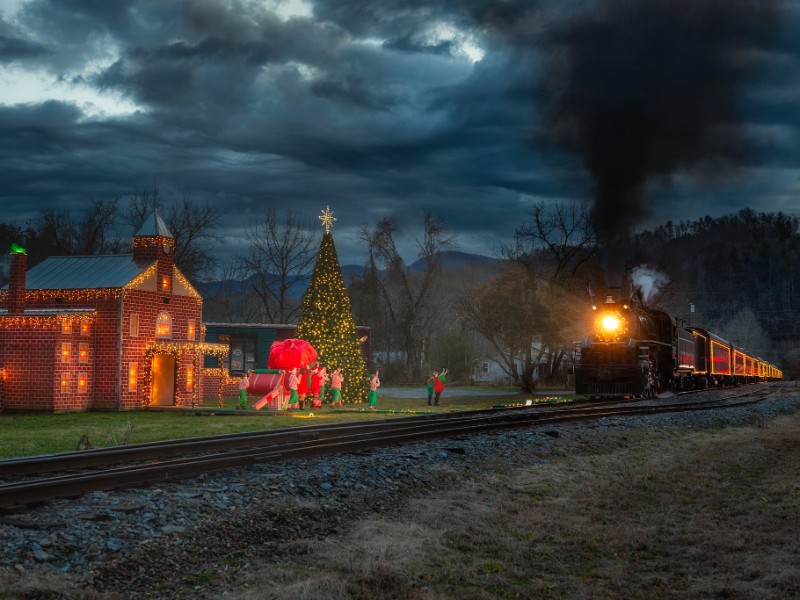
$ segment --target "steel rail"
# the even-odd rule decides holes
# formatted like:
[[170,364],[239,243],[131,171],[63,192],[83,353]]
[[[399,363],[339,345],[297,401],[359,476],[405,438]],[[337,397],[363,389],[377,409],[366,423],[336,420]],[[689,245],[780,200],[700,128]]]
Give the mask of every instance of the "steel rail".
[[677,404],[642,406],[604,406],[550,410],[530,410],[530,407],[484,411],[479,414],[465,413],[451,413],[444,418],[416,418],[385,420],[371,423],[372,427],[355,427],[351,424],[325,427],[327,435],[277,436],[273,442],[252,447],[236,447],[229,450],[113,468],[91,473],[74,473],[0,485],[0,510],[7,511],[60,498],[78,497],[92,491],[141,486],[275,461],[362,451],[385,446],[534,426],[619,416],[626,416],[741,406],[758,402],[781,390],[775,390],[763,396],[745,400],[740,398],[757,392],[749,392],[741,396]]
[[339,436],[344,432],[377,432],[396,426],[398,422],[409,423],[433,421],[439,422],[467,417],[472,418],[499,413],[509,409],[492,408],[479,410],[449,413],[435,413],[370,421],[365,423],[355,423],[312,425],[277,430],[255,431],[129,445],[6,459],[0,460],[0,480],[17,477],[109,466],[126,463],[159,460],[192,454],[207,454],[257,446],[264,446],[315,439],[326,439]]

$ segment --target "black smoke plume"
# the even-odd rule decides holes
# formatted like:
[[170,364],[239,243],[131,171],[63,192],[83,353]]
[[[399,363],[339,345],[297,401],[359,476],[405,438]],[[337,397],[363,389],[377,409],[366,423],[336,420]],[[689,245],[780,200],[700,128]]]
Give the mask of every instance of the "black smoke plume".
[[541,92],[547,111],[542,130],[546,139],[578,155],[593,180],[593,218],[599,236],[610,248],[626,237],[650,210],[645,198],[648,184],[664,184],[677,172],[722,176],[743,157],[742,128],[742,93],[747,82],[757,73],[759,52],[774,39],[777,19],[775,3],[744,0],[608,0],[590,5],[592,9],[567,21],[545,44],[546,71]]

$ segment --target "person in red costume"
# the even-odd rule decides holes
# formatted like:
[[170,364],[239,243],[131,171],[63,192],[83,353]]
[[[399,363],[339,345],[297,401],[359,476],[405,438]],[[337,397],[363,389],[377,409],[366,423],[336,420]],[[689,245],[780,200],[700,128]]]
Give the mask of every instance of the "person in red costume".
[[306,397],[310,395],[310,381],[311,373],[306,369],[299,369],[297,374],[298,378],[298,389],[299,407],[301,410],[305,407],[306,401]]
[[444,383],[446,379],[447,369],[442,369],[441,374],[434,373],[434,390],[435,394],[434,399],[434,406],[439,406],[439,401],[441,393],[444,391]]
[[318,366],[314,366],[311,371],[311,378],[310,391],[312,395],[311,409],[317,409],[321,407],[320,394],[321,385],[322,379],[320,374],[320,370]]

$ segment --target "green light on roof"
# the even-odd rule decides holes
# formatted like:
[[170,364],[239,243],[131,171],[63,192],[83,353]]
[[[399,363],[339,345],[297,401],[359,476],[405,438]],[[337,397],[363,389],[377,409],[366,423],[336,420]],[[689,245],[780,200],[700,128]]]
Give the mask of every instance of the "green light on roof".
[[22,247],[15,243],[11,243],[10,253],[13,254],[27,254],[26,250]]

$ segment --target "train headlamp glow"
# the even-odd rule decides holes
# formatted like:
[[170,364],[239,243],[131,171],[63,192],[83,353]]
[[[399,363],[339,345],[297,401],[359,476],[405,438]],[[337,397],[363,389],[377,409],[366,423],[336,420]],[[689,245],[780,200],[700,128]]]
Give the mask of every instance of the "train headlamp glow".
[[606,310],[597,315],[595,322],[595,333],[598,339],[602,341],[616,341],[621,339],[626,335],[628,323],[626,318],[616,310]]
[[611,333],[616,331],[621,327],[620,319],[613,315],[607,315],[601,318],[601,323],[602,327],[607,331]]

